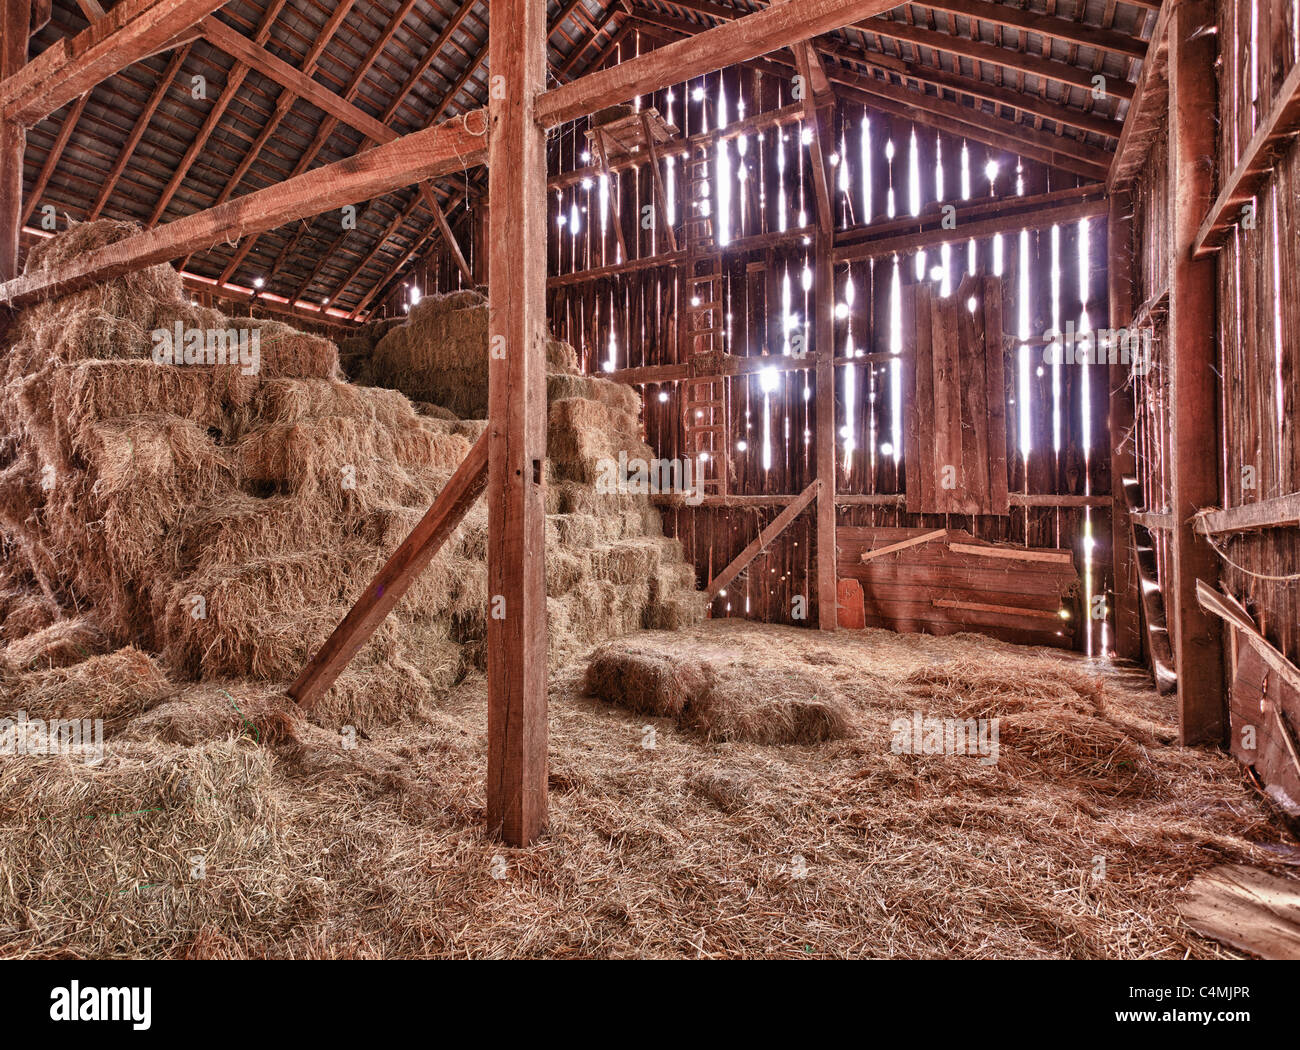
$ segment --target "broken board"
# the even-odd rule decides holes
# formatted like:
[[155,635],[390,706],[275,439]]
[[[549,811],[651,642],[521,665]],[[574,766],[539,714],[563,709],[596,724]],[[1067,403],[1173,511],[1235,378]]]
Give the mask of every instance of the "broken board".
[[1300,880],[1275,876],[1243,865],[1222,865],[1198,877],[1188,886],[1186,899],[1178,906],[1179,913],[1187,924],[1199,934],[1264,959],[1300,959]]

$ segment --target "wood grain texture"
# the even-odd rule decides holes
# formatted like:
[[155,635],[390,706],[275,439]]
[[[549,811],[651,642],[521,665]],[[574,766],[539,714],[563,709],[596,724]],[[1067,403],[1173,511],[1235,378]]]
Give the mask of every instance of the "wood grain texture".
[[488,441],[485,433],[475,443],[466,459],[448,481],[429,510],[410,534],[388,559],[358,600],[287,691],[304,709],[310,708],[333,683],[428,565],[484,490],[487,482]]
[[492,78],[500,77],[501,93],[491,102],[489,180],[490,199],[489,337],[494,346],[489,371],[488,708],[487,820],[489,832],[518,847],[539,837],[547,821],[547,645],[543,469],[546,453],[546,180],[545,135],[535,107],[545,80],[545,0],[491,0],[489,46]]
[[484,162],[485,112],[476,110],[466,116],[410,134],[356,156],[303,173],[274,186],[248,194],[100,248],[66,264],[0,284],[0,303],[20,306],[143,267],[164,262],[229,241],[376,196],[422,180]]

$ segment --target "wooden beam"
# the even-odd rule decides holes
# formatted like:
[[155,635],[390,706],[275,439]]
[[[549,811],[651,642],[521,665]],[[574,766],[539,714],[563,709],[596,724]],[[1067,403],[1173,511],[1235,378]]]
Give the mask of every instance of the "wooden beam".
[[475,282],[472,271],[463,254],[459,245],[431,186],[422,182],[419,187],[420,196],[426,206],[432,213],[438,228],[451,253],[454,260],[467,286],[473,287]]
[[[990,43],[947,32],[939,32],[882,16],[858,24],[854,27],[867,34],[879,36],[940,52],[1055,82],[1067,88],[1077,88],[1091,93],[1094,87],[1092,71],[1068,63],[1028,54],[999,44]],[[1130,82],[1107,77],[1106,94],[1126,101],[1134,96],[1134,87]]]
[[47,155],[40,173],[22,210],[22,222],[26,223],[35,209],[57,166],[61,156],[85,108],[90,96],[89,91],[73,103],[63,121],[58,134]]
[[935,530],[864,552],[861,556],[862,563],[868,563],[880,557],[939,539],[947,538],[947,528]]
[[416,527],[388,559],[350,610],[286,692],[303,708],[308,709],[326,692],[428,565],[482,493],[487,483],[488,457],[488,439],[486,433],[475,443],[466,459],[454,473]]
[[829,185],[830,177],[824,142],[830,131],[832,116],[829,106],[834,100],[830,93],[830,86],[820,59],[810,42],[804,41],[794,45],[793,49],[799,74],[805,85],[802,100],[805,117],[805,126],[813,133],[810,149],[819,228],[827,248],[834,229],[834,213]]
[[986,546],[956,542],[952,542],[948,545],[950,550],[956,553],[997,559],[1069,565],[1073,563],[1073,555],[1070,551],[1058,552],[1016,548],[1005,546]]
[[[152,226],[159,222],[195,160],[206,146],[209,139],[218,126],[228,107],[238,96],[241,86],[254,66],[250,62],[236,59],[216,98],[208,99],[209,107],[201,128],[192,138],[184,155],[158,197],[147,225]],[[260,46],[269,36],[272,28],[286,0],[272,0],[259,22],[254,39],[250,41],[214,18],[205,19],[199,26],[206,34],[209,27],[220,26],[222,31],[239,39],[255,50],[262,50]]]
[[[1110,436],[1110,450],[1112,487],[1111,528],[1114,610],[1114,650],[1120,658],[1139,660],[1141,655],[1140,610],[1140,581],[1134,557],[1134,546],[1127,501],[1120,479],[1137,473],[1133,432],[1135,415],[1130,366],[1116,362],[1108,368],[1109,390],[1108,432]],[[1115,195],[1109,199],[1107,233],[1109,315],[1113,329],[1129,325],[1133,320],[1132,283],[1133,279],[1132,216],[1131,202],[1125,196]]]
[[1131,103],[1125,117],[1124,126],[1111,166],[1107,187],[1112,193],[1127,184],[1142,169],[1152,144],[1164,127],[1168,116],[1168,83],[1167,70],[1169,25],[1173,10],[1178,0],[1166,0],[1159,14]]
[[[20,240],[23,211],[23,168],[26,140],[24,124],[0,112],[0,282],[18,276]],[[27,59],[31,11],[30,0],[0,0],[0,77],[5,85],[22,70]]]
[[1261,122],[1198,229],[1194,250],[1200,255],[1215,251],[1223,246],[1231,229],[1241,220],[1243,207],[1252,201],[1274,167],[1278,154],[1293,143],[1300,126],[1300,62],[1292,67],[1273,99],[1267,116]]
[[532,843],[547,824],[547,652],[544,469],[547,437],[545,247],[547,237],[545,132],[537,110],[546,76],[546,0],[490,0],[489,63],[505,90],[491,102],[489,144],[490,239],[493,246],[489,266],[489,333],[493,348],[489,363],[488,727],[487,820],[489,832],[518,847]]
[[[1036,211],[1022,211],[1013,215],[965,223],[958,221],[955,229],[943,229],[940,216],[920,217],[915,221],[922,227],[921,231],[862,240],[836,247],[832,254],[836,262],[877,257],[898,253],[905,254],[942,245],[1027,229],[1035,229],[1106,215],[1109,208],[1104,198],[1090,197],[1073,203],[1053,205]],[[1014,198],[1006,202],[1013,205]]]
[[1300,526],[1300,492],[1201,514],[1198,520],[1198,527],[1204,532],[1214,536],[1274,528],[1295,527]]
[[241,62],[280,84],[295,95],[350,127],[360,131],[376,142],[382,143],[394,140],[396,134],[384,124],[313,78],[280,59],[255,42],[213,16],[200,22],[201,34],[212,44]]
[[838,629],[838,561],[835,496],[837,479],[834,342],[835,324],[834,264],[830,251],[832,238],[819,230],[816,240],[816,281],[813,297],[814,318],[815,394],[814,406],[815,420],[814,450],[817,482],[819,486],[816,522],[816,560],[819,628],[825,632]]
[[72,101],[122,69],[154,53],[191,26],[223,5],[223,0],[122,0],[102,18],[72,39],[62,38],[17,73],[0,80],[0,105],[7,117],[29,127]]
[[368,199],[427,178],[444,175],[485,161],[483,133],[469,130],[487,125],[481,110],[469,120],[459,118],[402,137],[363,154],[317,168],[270,187],[184,217],[94,251],[51,270],[25,276],[0,284],[0,303],[22,305],[156,263],[168,261],[245,235],[276,228],[293,220],[325,212],[354,201]]
[[743,62],[828,32],[896,6],[891,0],[800,0],[796,3],[774,4],[768,8],[647,53],[607,69],[585,75],[572,82],[544,93],[537,103],[538,118],[547,128],[727,66]]
[[319,304],[306,303],[297,298],[289,299],[258,289],[228,283],[182,270],[180,274],[184,286],[188,292],[203,294],[246,308],[255,305],[257,309],[303,322],[333,326],[345,332],[355,331],[359,323],[350,320],[344,312],[327,309]]
[[1178,525],[1171,531],[1169,559],[1173,578],[1165,600],[1174,610],[1173,649],[1178,681],[1179,735],[1181,744],[1221,743],[1227,730],[1219,622],[1198,605],[1197,582],[1217,583],[1220,567],[1215,553],[1193,524],[1199,508],[1219,504],[1218,471],[1211,466],[1218,463],[1216,361],[1216,260],[1192,258],[1200,223],[1213,196],[1213,165],[1205,161],[1216,154],[1217,120],[1216,38],[1202,30],[1215,22],[1213,0],[1184,0],[1173,5],[1169,34],[1169,184],[1170,212],[1168,254],[1172,268],[1167,346],[1170,377],[1169,395],[1171,507]]
[[948,599],[931,599],[934,607],[977,612],[1058,621],[1062,618],[1059,611],[1045,610],[1022,607]]
[[1246,609],[1232,596],[1218,590],[1203,581],[1197,581],[1196,596],[1199,605],[1239,630],[1264,661],[1295,690],[1300,691],[1300,670],[1268,641],[1256,626]]
[[839,92],[842,97],[854,98],[877,110],[906,118],[922,125],[979,142],[1069,172],[1095,179],[1104,179],[1109,171],[1108,154],[1064,135],[1058,136],[1007,120],[978,108],[843,70],[831,70],[830,77],[841,85]]
[[[997,114],[998,106],[1111,138],[1118,138],[1122,127],[1114,120],[1074,109],[1066,104],[1012,90],[972,77],[897,58],[881,52],[820,43],[813,49],[823,56],[863,65],[884,74],[885,79],[867,76],[835,63],[824,67],[828,80],[907,104],[900,114],[954,134],[959,134],[1069,170],[1082,167],[1078,173],[1100,178],[1105,176],[1105,163],[1097,159],[1096,150],[1071,137],[1062,137],[1005,120]],[[700,32],[701,26],[634,7],[634,19],[657,30],[663,39],[675,40]],[[953,92],[977,101],[988,101],[995,107],[993,115],[944,98],[943,92]],[[917,120],[916,108],[928,109],[933,102],[943,120]],[[991,118],[993,123],[1008,126],[1007,135],[994,138],[999,133],[980,129]],[[775,54],[756,66],[784,63],[782,56]],[[950,120],[960,117],[970,124],[953,128]],[[889,106],[872,100],[866,104],[889,111]],[[935,87],[938,97],[925,94],[923,86]],[[1075,160],[1057,163],[1056,156],[1063,153]],[[893,74],[906,82],[899,86],[888,78]],[[906,81],[917,84],[922,90],[908,88]],[[1024,134],[1020,140],[1009,137]]]
[[[1141,40],[1111,30],[1103,29],[1066,19],[986,0],[930,0],[922,5],[935,11],[975,18],[995,26],[1032,33],[1069,44],[1083,46],[1140,59],[1146,55],[1147,45]],[[1174,0],[1165,0],[1166,7]]]
[[174,51],[145,108],[138,117],[126,141],[118,151],[113,167],[104,181],[95,202],[87,214],[87,220],[92,221],[98,217],[115,189],[121,176],[159,106],[167,94],[190,52],[192,45],[186,43]]
[[[705,592],[709,601],[715,599],[733,580],[801,514],[822,490],[820,480],[809,485],[782,510],[709,584]],[[836,604],[832,602],[831,613],[833,619],[836,614]]]

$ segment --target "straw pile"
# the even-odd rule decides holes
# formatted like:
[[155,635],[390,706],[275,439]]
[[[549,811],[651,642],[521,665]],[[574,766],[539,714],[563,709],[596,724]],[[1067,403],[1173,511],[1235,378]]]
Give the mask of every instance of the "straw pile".
[[[800,629],[715,620],[674,634],[643,634],[639,643],[669,659],[718,661],[739,653],[769,675],[801,668],[829,680],[852,711],[853,729],[847,738],[800,746],[706,739],[692,728],[584,696],[584,661],[566,663],[552,681],[550,760],[551,818],[548,836],[527,850],[507,850],[482,832],[486,701],[482,677],[471,675],[426,719],[376,727],[349,748],[340,734],[299,722],[279,737],[255,715],[262,695],[248,684],[184,685],[210,705],[211,726],[180,715],[183,697],[165,697],[111,736],[102,766],[48,757],[0,762],[0,955],[202,957],[847,957],[1212,957],[1231,953],[1184,927],[1172,906],[1194,874],[1225,861],[1278,870],[1300,854],[1227,754],[1175,747],[1171,703],[1120,674],[1086,674],[1076,662],[975,637],[898,636],[880,630],[819,635]],[[1084,719],[1059,745],[1003,727],[1000,761],[988,766],[971,756],[893,753],[895,720],[983,709],[1047,730],[1063,708]],[[1148,771],[1136,789],[1127,751],[1098,762],[1115,731],[1137,749]],[[1064,769],[1086,730],[1098,742],[1074,776]],[[145,705],[151,675],[144,671],[129,707]],[[124,667],[114,679],[120,689],[134,680]]]
[[[480,506],[308,723],[280,693],[285,683],[424,509],[484,424],[417,414],[401,393],[340,382],[331,343],[265,325],[262,374],[155,365],[147,359],[151,326],[227,319],[187,306],[171,272],[161,267],[24,311],[8,338],[0,426],[0,717],[104,719],[105,758],[0,754],[0,957],[666,956],[1173,957],[1226,954],[1182,925],[1172,904],[1197,871],[1228,861],[1277,869],[1296,849],[1229,755],[1174,747],[1172,707],[1148,688],[1059,657],[977,638],[810,631],[726,621],[689,625],[602,650],[590,683],[613,702],[587,695],[589,649],[616,632],[697,616],[691,575],[642,496],[597,496],[589,482],[600,456],[622,449],[641,456],[634,394],[559,369],[550,378],[548,580],[553,638],[549,834],[531,849],[510,851],[483,834],[486,695],[482,667],[485,520]],[[896,724],[916,717],[1000,719],[1000,758],[895,751]],[[31,265],[44,265],[128,232],[97,222],[34,251]],[[830,729],[796,730],[775,715],[814,702],[836,712]],[[206,617],[191,617],[189,595],[205,597]],[[339,484],[345,466],[356,467],[356,487]]]
[[[232,318],[187,303],[176,272],[162,265],[25,309],[9,333],[0,418],[9,437],[0,460],[0,527],[14,567],[0,589],[1,629],[10,643],[63,622],[76,609],[114,646],[132,645],[156,654],[181,678],[289,680],[324,640],[386,557],[413,527],[485,426],[443,410],[421,416],[400,392],[343,382],[333,343],[274,322]],[[644,497],[596,497],[588,491],[593,470],[585,457],[635,443],[639,402],[630,389],[565,374],[564,398],[556,404],[549,573],[554,660],[599,636],[699,619],[693,574]],[[467,671],[484,664],[486,512],[480,504],[332,691],[322,716],[367,725],[426,707]],[[238,364],[158,365],[151,358],[154,329],[172,331],[178,322],[187,330],[255,329],[260,339],[260,372],[246,375]],[[486,310],[478,298],[459,311],[448,298],[436,333],[420,318],[388,335],[414,347],[413,334],[444,334],[469,376],[478,367],[486,390]],[[131,224],[100,221],[80,226],[33,249],[27,269],[41,269],[132,233]],[[444,403],[469,403],[467,388],[450,372]],[[607,433],[585,437],[570,433],[575,426],[604,427]],[[67,663],[41,640],[35,646],[52,663]],[[571,366],[571,349],[555,359]]]

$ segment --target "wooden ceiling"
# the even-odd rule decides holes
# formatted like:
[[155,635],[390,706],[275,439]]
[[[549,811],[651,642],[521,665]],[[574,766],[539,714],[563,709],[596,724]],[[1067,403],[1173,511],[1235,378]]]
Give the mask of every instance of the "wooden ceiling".
[[[356,154],[375,143],[482,106],[487,102],[487,0],[247,0],[234,0],[168,49],[126,69],[30,129],[23,177],[28,227],[40,227],[39,207],[54,205],[59,223],[106,216],[153,226],[275,184],[291,175]],[[906,5],[817,41],[825,67],[837,90],[885,108],[902,104],[967,134],[978,126],[998,135],[1050,143],[1065,154],[1104,160],[1114,150],[1155,21],[1159,0],[1047,0],[1044,10],[986,0],[936,0],[928,5]],[[439,246],[447,223],[468,253],[468,212],[487,182],[481,169],[357,204],[356,229],[344,229],[337,211],[195,254],[182,263],[187,272],[248,289],[260,278],[266,291],[289,300],[328,305],[334,317],[363,316],[383,301],[415,259]],[[549,6],[550,75],[553,87],[616,59],[768,6],[755,0],[552,0]],[[32,55],[82,30],[104,12],[96,0],[54,0],[51,20],[33,37]]]

